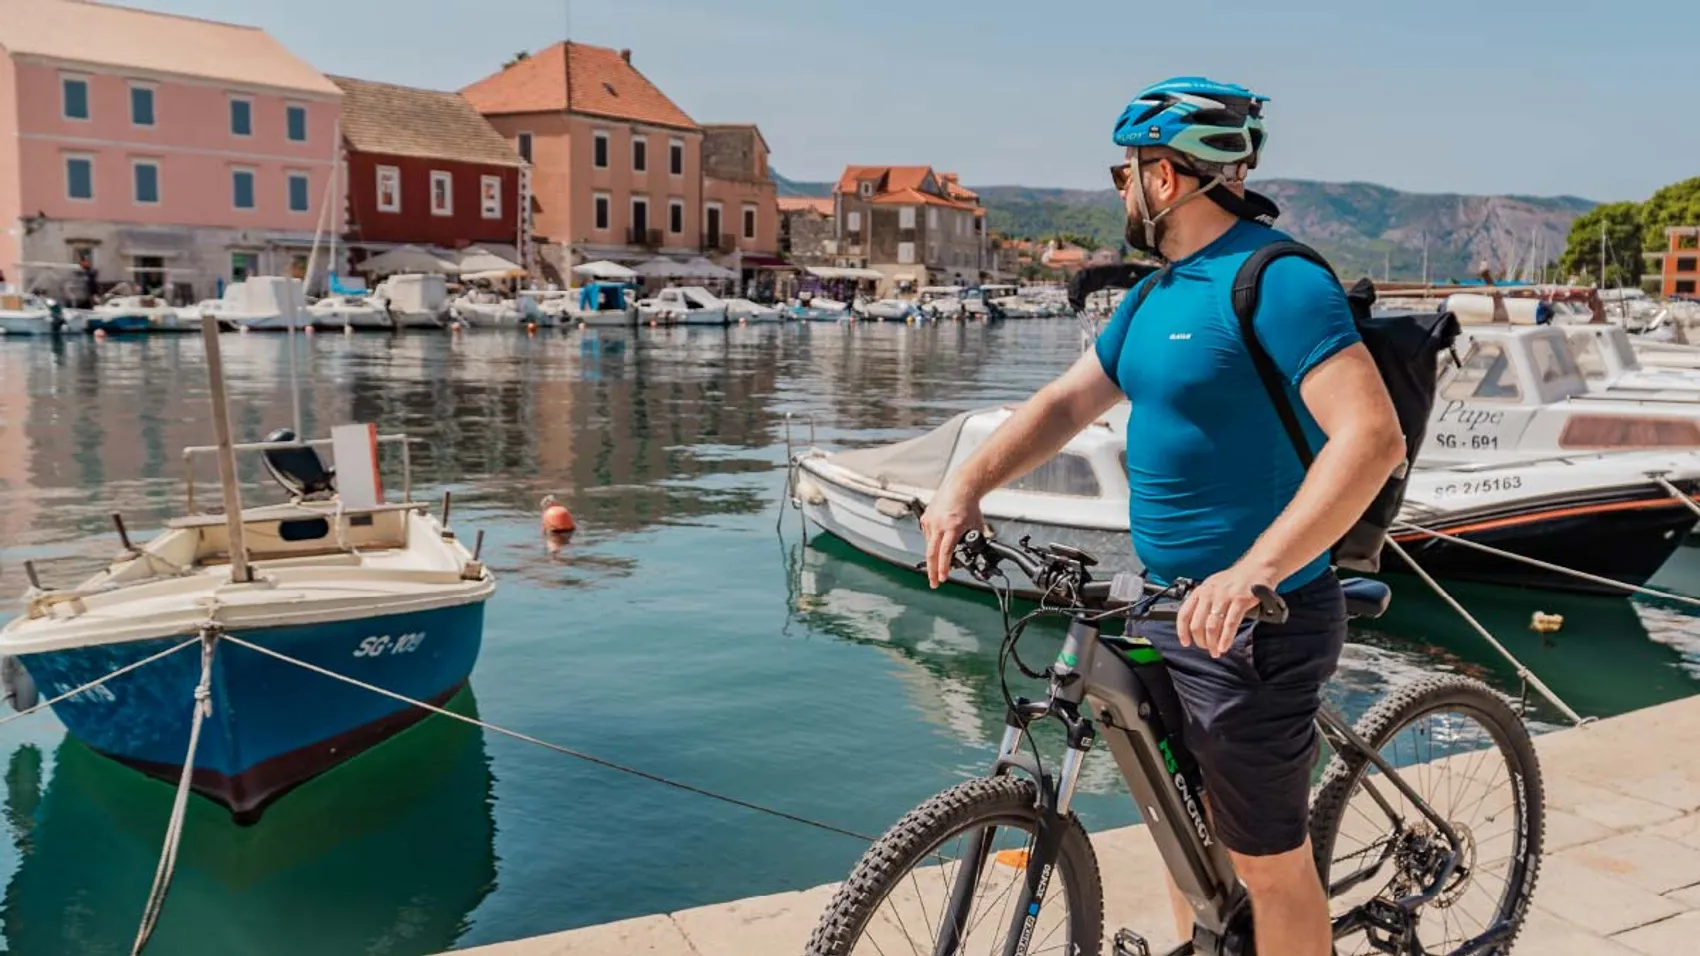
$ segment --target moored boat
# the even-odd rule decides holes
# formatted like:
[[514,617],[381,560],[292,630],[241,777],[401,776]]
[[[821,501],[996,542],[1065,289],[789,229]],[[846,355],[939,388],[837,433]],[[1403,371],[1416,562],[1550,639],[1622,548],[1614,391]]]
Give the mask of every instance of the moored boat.
[[[288,434],[282,442],[237,448],[261,452],[293,496],[289,503],[242,510],[235,542],[226,515],[190,513],[144,544],[129,548],[105,569],[69,591],[30,587],[23,614],[0,629],[0,655],[15,659],[43,697],[58,695],[199,635],[213,634],[212,709],[195,754],[194,787],[244,820],[254,820],[268,803],[302,782],[418,721],[426,712],[221,639],[223,634],[412,698],[442,704],[465,684],[481,645],[484,604],[495,590],[493,577],[419,502],[365,502],[338,495],[332,475],[313,450]],[[53,705],[70,734],[93,749],[154,776],[176,780],[187,750],[193,690],[202,671],[201,655],[192,649],[167,656]],[[376,468],[353,457],[341,463],[345,475]]]
[[33,294],[3,293],[0,297],[0,336],[23,336],[56,335],[66,331],[74,331],[71,327],[71,321],[57,303]]

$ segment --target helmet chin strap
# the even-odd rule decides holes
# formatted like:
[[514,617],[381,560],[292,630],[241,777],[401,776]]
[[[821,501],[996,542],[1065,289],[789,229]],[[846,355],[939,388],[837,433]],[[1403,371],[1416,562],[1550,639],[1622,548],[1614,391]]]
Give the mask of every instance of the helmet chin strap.
[[1143,150],[1135,147],[1133,160],[1137,183],[1136,194],[1138,207],[1143,226],[1146,250],[1162,258],[1162,253],[1158,246],[1156,233],[1157,223],[1177,208],[1198,197],[1210,193],[1227,182],[1227,177],[1219,173],[1207,183],[1185,194],[1154,215],[1150,211],[1146,198],[1143,177],[1139,175]]

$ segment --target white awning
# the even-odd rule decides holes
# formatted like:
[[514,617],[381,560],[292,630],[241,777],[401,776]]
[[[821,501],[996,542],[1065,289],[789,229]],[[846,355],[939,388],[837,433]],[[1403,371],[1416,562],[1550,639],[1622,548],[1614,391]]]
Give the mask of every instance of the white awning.
[[884,274],[874,269],[821,266],[811,266],[806,268],[810,274],[827,279],[839,279],[878,280],[885,278]]

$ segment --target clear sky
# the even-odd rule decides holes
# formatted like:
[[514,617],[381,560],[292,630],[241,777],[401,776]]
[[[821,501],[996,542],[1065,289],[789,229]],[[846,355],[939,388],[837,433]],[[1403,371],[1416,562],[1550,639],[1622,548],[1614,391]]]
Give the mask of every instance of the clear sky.
[[[926,164],[959,171],[967,183],[1099,188],[1116,153],[1108,134],[1121,107],[1141,85],[1176,73],[1198,73],[1242,83],[1269,96],[1270,143],[1258,175],[1369,181],[1416,191],[1569,194],[1600,200],[1641,199],[1661,185],[1700,173],[1700,56],[1700,5],[1687,0],[1606,3],[1595,0],[1190,0],[1172,3],[1095,0],[570,0],[570,36],[581,42],[634,50],[633,63],[698,122],[756,122],[772,147],[774,167],[793,179],[834,179],[846,163]],[[262,26],[323,71],[412,85],[455,90],[495,70],[516,51],[540,49],[568,33],[568,0],[125,0],[132,5]]]

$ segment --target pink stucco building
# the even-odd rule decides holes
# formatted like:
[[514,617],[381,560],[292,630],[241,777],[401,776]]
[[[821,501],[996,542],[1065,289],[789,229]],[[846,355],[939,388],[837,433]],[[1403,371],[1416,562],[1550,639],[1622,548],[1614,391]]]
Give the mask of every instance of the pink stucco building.
[[339,153],[338,130],[341,90],[260,29],[75,0],[0,0],[0,234],[0,268],[9,280],[76,298],[90,276],[101,287],[123,280],[184,299],[214,295],[220,282],[257,274],[301,274],[327,199],[333,213],[327,228],[341,229],[342,197],[327,194]]

